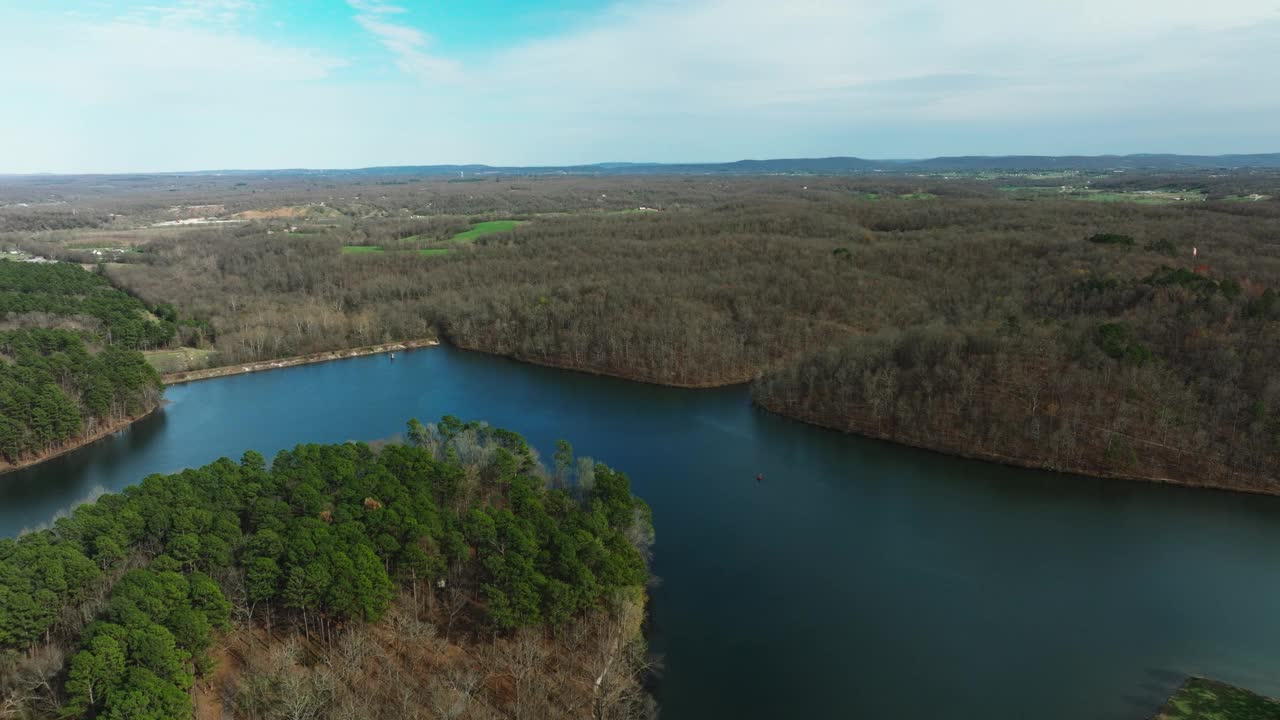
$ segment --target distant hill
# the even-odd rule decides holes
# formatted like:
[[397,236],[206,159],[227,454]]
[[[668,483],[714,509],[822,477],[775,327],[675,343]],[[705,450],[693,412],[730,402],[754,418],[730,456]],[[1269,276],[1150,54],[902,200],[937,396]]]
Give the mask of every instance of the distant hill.
[[[887,159],[875,160],[852,157],[767,159],[749,159],[720,163],[669,163],[609,162],[581,165],[549,166],[493,166],[480,164],[383,166],[351,169],[305,169],[241,170],[236,169],[167,173],[116,175],[112,178],[128,177],[238,175],[271,176],[354,176],[403,177],[450,176],[462,179],[477,176],[508,175],[608,175],[715,174],[738,175],[769,174],[848,174],[878,172],[889,173],[1074,170],[1089,171],[1131,170],[1168,172],[1223,169],[1280,169],[1280,153],[1263,154],[1197,155],[1150,154],[1083,156],[964,156],[901,160]],[[0,177],[56,177],[49,175],[0,175]]]
[[943,157],[906,162],[897,167],[904,169],[938,171],[961,171],[1006,170],[1024,171],[1053,169],[1092,170],[1098,171],[1122,169],[1149,170],[1177,170],[1255,168],[1280,168],[1280,153],[1267,154],[1202,156],[1165,154],[1106,155],[1100,156],[979,156]]
[[[491,166],[479,164],[375,167],[346,170],[283,170],[269,172],[287,174],[307,173],[376,175],[457,176],[504,174],[518,175],[577,174],[766,174],[789,173],[836,174],[875,172],[944,172],[1074,170],[1102,171],[1111,170],[1144,170],[1165,171],[1254,168],[1280,168],[1280,153],[1265,154],[1204,156],[1164,154],[1107,155],[1099,156],[965,156],[910,160],[875,160],[852,157],[766,159],[750,159],[721,163],[650,163],[612,162],[584,165],[552,166]],[[243,171],[260,174],[264,171]]]

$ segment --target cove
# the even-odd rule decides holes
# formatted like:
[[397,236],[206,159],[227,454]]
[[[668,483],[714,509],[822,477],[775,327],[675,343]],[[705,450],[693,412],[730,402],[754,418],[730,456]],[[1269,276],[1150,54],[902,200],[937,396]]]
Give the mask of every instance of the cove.
[[367,357],[169,387],[169,406],[116,436],[31,468],[0,476],[0,534],[39,526],[94,492],[118,490],[153,472],[170,472],[255,448],[268,456],[299,443],[383,439],[402,432],[409,417],[432,421],[447,413],[522,432],[549,459],[556,439],[631,475],[634,490],[653,507],[656,531],[651,641],[664,666],[655,688],[664,718],[1021,718],[1135,720],[1149,717],[1186,674],[1203,674],[1273,695],[1280,691],[1280,499],[1046,473],[968,461],[817,429],[754,409],[745,387],[685,391],[533,366],[441,346],[403,354]]

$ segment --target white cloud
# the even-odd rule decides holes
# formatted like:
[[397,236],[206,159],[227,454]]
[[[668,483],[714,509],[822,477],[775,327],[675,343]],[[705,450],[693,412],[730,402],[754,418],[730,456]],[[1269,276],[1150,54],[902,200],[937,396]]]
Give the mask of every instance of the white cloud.
[[157,22],[174,25],[213,23],[228,24],[241,20],[246,14],[257,9],[256,0],[181,0],[175,3],[143,6],[128,16],[131,20],[141,22]]
[[[307,115],[334,97],[333,76],[347,61],[323,51],[265,41],[225,24],[221,15],[154,13],[144,15],[131,14],[112,19],[4,15],[0,21],[0,82],[22,111],[10,114],[0,141],[0,163],[30,171],[102,169],[176,169],[247,164],[255,153],[246,148],[273,144],[288,146],[308,135]],[[242,9],[249,4],[223,2],[203,5]]]
[[429,38],[425,33],[407,24],[400,24],[384,19],[384,15],[404,13],[404,8],[370,0],[348,0],[348,4],[359,12],[355,17],[357,23],[374,36],[395,56],[397,66],[404,72],[432,82],[447,82],[457,78],[461,69],[460,64],[455,61],[428,53]]
[[348,0],[348,5],[360,12],[374,14],[395,14],[407,12],[405,8],[374,0]]
[[[1158,99],[1179,102],[1167,85],[1144,90],[1143,83],[1181,72],[1190,80],[1230,79],[1244,69],[1280,66],[1280,8],[1274,0],[1235,0],[1208,11],[1199,0],[1080,0],[1070,3],[1027,3],[1023,0],[972,0],[966,3],[802,0],[706,0],[619,5],[586,29],[512,48],[489,67],[472,69],[485,82],[542,107],[606,106],[633,113],[664,107],[699,112],[731,112],[783,105],[838,104],[852,111],[873,111],[872,103],[884,103],[883,112],[920,110],[972,117],[984,111],[1034,113]],[[1239,90],[1239,82],[1183,89],[1188,95],[1218,95]],[[1243,96],[1254,101],[1280,99],[1259,97],[1255,90]],[[1249,84],[1256,88],[1256,71],[1247,73]]]

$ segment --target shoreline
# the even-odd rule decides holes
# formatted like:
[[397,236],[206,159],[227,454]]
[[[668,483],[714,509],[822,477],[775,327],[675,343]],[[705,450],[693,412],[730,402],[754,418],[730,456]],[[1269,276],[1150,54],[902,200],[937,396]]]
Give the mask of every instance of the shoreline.
[[[235,375],[366,356],[398,351],[407,351],[440,345],[439,340],[425,339],[382,344],[341,350],[329,351],[299,356],[162,375],[163,386],[169,386]],[[74,440],[52,452],[12,464],[0,464],[0,475],[28,468],[88,446],[115,433],[126,429],[136,422],[150,416],[168,403],[162,398],[154,407],[139,415],[120,419],[107,424],[90,434]]]
[[752,405],[770,414],[807,425],[838,433],[925,451],[951,457],[1033,470],[1101,479],[1143,483],[1271,497],[1280,497],[1280,488],[1273,489],[1257,487],[1227,485],[1218,483],[1134,474],[1096,472],[1072,467],[1046,467],[1043,463],[1038,464],[1032,459],[1002,455],[994,453],[943,448],[897,439],[887,434],[847,429],[822,422],[820,419],[784,413],[752,397]]
[[663,381],[635,375],[627,375],[612,371],[581,367],[549,359],[537,359],[515,354],[510,354],[492,351],[479,347],[463,345],[450,341],[451,346],[464,351],[481,353],[490,356],[503,358],[516,362],[529,365],[573,372],[602,377],[606,377],[644,384],[683,389],[714,389],[745,385],[749,385],[759,374],[754,372],[738,379],[689,383]]
[[163,385],[168,386],[203,380],[291,367],[309,364],[360,357],[399,351],[405,351],[437,346],[440,342],[434,339],[404,341],[322,352],[271,360],[260,361],[166,374],[162,376]]
[[92,444],[129,427],[136,422],[150,416],[165,405],[166,401],[161,399],[154,407],[138,415],[124,418],[105,424],[94,432],[70,442],[69,444],[52,452],[13,464],[7,464],[0,465],[0,475],[28,468],[69,453]]

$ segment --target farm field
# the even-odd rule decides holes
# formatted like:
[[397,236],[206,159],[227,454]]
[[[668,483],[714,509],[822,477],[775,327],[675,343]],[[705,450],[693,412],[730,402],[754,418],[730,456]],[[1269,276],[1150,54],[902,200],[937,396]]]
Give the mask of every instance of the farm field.
[[475,224],[468,230],[457,234],[452,237],[450,241],[459,242],[468,242],[484,235],[501,232],[509,232],[522,223],[521,221],[511,220],[498,220],[496,221],[488,221]]
[[[355,255],[391,252],[406,252],[415,251],[422,256],[443,256],[453,251],[449,248],[427,248],[415,247],[419,244],[432,242],[429,237],[420,234],[406,237],[396,242],[399,247],[389,247],[381,245],[344,245],[342,249],[343,254]],[[455,234],[449,238],[447,242],[462,243],[472,242],[477,238],[485,235],[510,231],[525,221],[499,220],[497,221],[487,221],[474,224],[467,230]]]

